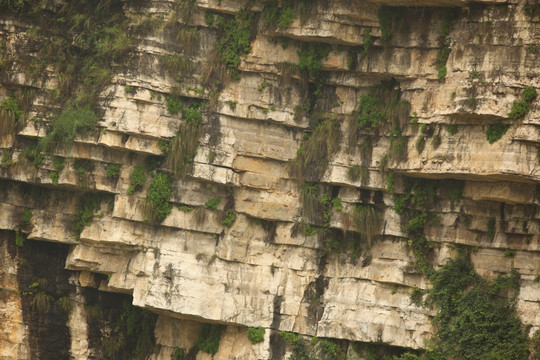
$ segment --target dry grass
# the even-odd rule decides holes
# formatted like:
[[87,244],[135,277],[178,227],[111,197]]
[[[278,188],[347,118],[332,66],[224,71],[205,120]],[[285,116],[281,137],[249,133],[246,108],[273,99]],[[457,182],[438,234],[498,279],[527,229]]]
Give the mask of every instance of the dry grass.
[[341,137],[340,124],[333,118],[327,118],[319,123],[308,138],[304,140],[303,145],[296,158],[289,163],[289,171],[290,175],[301,183],[304,183],[306,179],[309,181],[320,179],[324,173],[328,165],[329,157],[337,151],[339,145],[339,141]]
[[357,205],[354,209],[354,215],[353,213],[354,222],[359,231],[361,235],[368,243],[371,248],[372,241],[375,235],[379,233],[381,222],[381,217],[378,213],[374,206],[370,205]]

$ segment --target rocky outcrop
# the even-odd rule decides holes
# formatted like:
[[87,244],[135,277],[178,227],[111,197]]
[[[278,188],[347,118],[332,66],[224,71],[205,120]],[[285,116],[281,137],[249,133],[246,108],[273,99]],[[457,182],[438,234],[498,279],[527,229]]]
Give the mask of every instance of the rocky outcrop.
[[[540,328],[539,181],[539,100],[530,102],[530,110],[517,120],[509,116],[515,101],[522,99],[525,87],[540,88],[538,63],[540,26],[526,1],[348,1],[316,2],[285,27],[265,23],[265,4],[259,1],[180,1],[122,2],[121,12],[128,23],[134,46],[121,63],[111,62],[112,80],[100,89],[96,108],[101,111],[97,129],[76,137],[72,146],[58,147],[33,164],[25,150],[49,132],[64,103],[53,96],[64,80],[54,64],[46,64],[37,80],[29,72],[27,62],[42,55],[32,44],[58,36],[14,13],[0,15],[0,40],[5,45],[0,80],[0,99],[12,98],[18,89],[32,89],[33,97],[26,110],[27,121],[14,134],[2,133],[3,156],[0,171],[0,224],[3,252],[1,313],[0,359],[31,359],[15,278],[18,271],[7,251],[16,230],[30,239],[69,245],[65,266],[76,289],[70,296],[76,305],[69,310],[72,358],[89,359],[99,353],[91,349],[81,288],[133,295],[132,304],[159,314],[155,328],[157,348],[151,359],[169,359],[177,348],[194,349],[202,323],[226,324],[216,359],[279,359],[286,355],[271,337],[279,331],[344,340],[343,344],[358,342],[421,350],[434,333],[431,321],[438,311],[411,301],[413,289],[430,289],[430,282],[417,266],[403,215],[396,211],[396,195],[407,194],[414,180],[435,188],[429,211],[438,221],[424,224],[425,239],[437,245],[431,255],[434,267],[438,269],[456,254],[456,245],[476,250],[471,256],[476,271],[490,280],[515,268],[521,277],[516,309],[523,323],[530,324],[530,335]],[[162,222],[149,220],[147,195],[155,171],[172,173],[170,148],[187,120],[187,113],[169,111],[168,99],[180,99],[185,108],[198,105],[202,115],[197,149],[190,166],[172,178],[171,211]],[[241,58],[237,80],[216,76],[223,30],[209,20],[244,12],[251,14],[250,53]],[[315,206],[322,214],[311,216],[304,183],[291,169],[317,134],[316,125],[327,120],[335,124],[339,136],[333,147],[327,131],[315,146],[331,149],[304,168],[306,184],[317,183]],[[380,97],[386,103],[384,124],[357,129],[364,96]],[[328,52],[315,72],[300,69],[306,51],[327,45]],[[354,215],[360,205],[369,207],[379,215],[372,238]],[[144,184],[129,196],[134,168],[147,162]],[[246,337],[246,327],[265,327],[264,342],[252,345]],[[381,23],[380,6],[400,6],[388,29]],[[506,129],[492,144],[485,134],[496,126]],[[73,231],[86,210],[92,219],[84,223],[82,232]],[[98,202],[89,211],[82,193],[89,193]],[[449,23],[445,6],[459,6]],[[325,161],[329,162],[316,177],[308,174]],[[325,195],[339,205],[317,205]],[[118,165],[118,177],[108,173],[110,164]],[[233,224],[224,221],[232,209]],[[196,359],[211,358],[200,350]],[[208,204],[214,199],[221,199],[215,207]],[[31,219],[22,220],[29,210]]]

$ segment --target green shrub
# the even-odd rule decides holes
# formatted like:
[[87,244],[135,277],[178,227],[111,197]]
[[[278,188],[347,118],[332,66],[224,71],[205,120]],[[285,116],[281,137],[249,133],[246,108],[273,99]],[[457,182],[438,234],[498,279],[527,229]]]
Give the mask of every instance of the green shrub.
[[64,169],[65,165],[65,158],[57,156],[56,155],[53,159],[53,166],[57,171],[61,171]]
[[23,210],[23,214],[21,218],[21,222],[26,225],[30,224],[33,215],[32,212],[29,208],[24,208]]
[[442,81],[444,80],[447,74],[447,69],[446,65],[444,65],[439,67],[438,66],[437,72],[438,76],[437,74],[439,80]]
[[114,180],[119,178],[120,174],[120,165],[118,164],[111,163],[106,165],[106,173],[107,177]]
[[133,195],[135,191],[137,191],[145,185],[146,181],[146,175],[145,173],[144,166],[140,164],[139,164],[134,167],[134,168],[131,174],[130,175],[130,186],[128,187],[127,194],[129,195]]
[[455,135],[457,133],[458,129],[458,125],[454,124],[449,124],[451,125],[447,125],[446,128],[447,132],[451,135]]
[[50,151],[54,148],[60,146],[64,146],[70,149],[77,134],[78,135],[84,135],[87,131],[95,129],[98,124],[98,118],[89,106],[79,107],[74,107],[70,106],[58,116],[52,119],[52,130],[44,137],[39,140],[37,150],[40,151]]
[[331,50],[330,44],[320,43],[309,43],[299,54],[299,66],[300,70],[308,71],[312,77],[316,78],[322,66],[322,61],[326,59]]
[[218,42],[217,46],[221,62],[233,73],[233,79],[238,79],[239,77],[238,67],[240,64],[241,58],[247,56],[251,51],[251,44],[250,40],[251,36],[251,26],[253,18],[251,14],[247,12],[239,12],[234,19],[227,20],[223,25],[222,36]]
[[236,218],[236,214],[234,210],[230,209],[225,212],[225,216],[222,222],[223,225],[230,228],[234,222]]
[[332,199],[332,206],[333,210],[337,211],[338,212],[342,211],[343,207],[341,200],[339,197],[337,197]]
[[260,343],[260,342],[264,341],[265,328],[261,327],[249,327],[247,331],[247,336],[249,340],[250,340],[252,344]]
[[90,224],[93,218],[95,211],[100,208],[100,198],[96,194],[90,193],[85,193],[79,200],[79,206],[76,213],[75,217],[75,221],[73,226],[73,230],[75,238],[78,241],[82,232],[84,228]]
[[215,354],[218,352],[222,333],[225,329],[225,326],[216,324],[204,324],[202,327],[201,332],[197,341],[197,345],[200,350],[209,354]]
[[288,7],[286,7],[282,9],[281,14],[279,18],[278,25],[279,28],[284,29],[289,27],[293,22],[296,17],[295,13],[293,8]]
[[377,97],[366,95],[362,95],[360,99],[357,118],[359,127],[362,129],[371,128],[373,129],[378,127],[382,121],[386,118],[383,104]]
[[59,183],[59,172],[57,171],[53,171],[49,173],[49,176],[53,185],[58,185]]
[[156,172],[150,182],[146,199],[147,201],[147,212],[148,216],[152,221],[157,220],[161,223],[168,215],[172,210],[172,205],[167,202],[170,197],[172,192],[172,183],[170,178],[167,173]]
[[523,99],[528,103],[532,102],[538,95],[538,94],[535,88],[531,87],[526,87],[523,92]]
[[134,92],[134,88],[133,87],[129,85],[125,85],[125,89],[124,87],[125,93],[130,94]]
[[16,100],[10,97],[3,100],[0,104],[0,134],[8,134],[13,132],[18,124],[21,118],[23,111],[19,107]]
[[167,109],[169,113],[169,114],[173,115],[178,114],[183,106],[183,103],[179,98],[171,96],[167,96],[166,99]]
[[205,207],[209,209],[216,210],[221,201],[221,198],[219,197],[217,197],[209,200],[205,203]]
[[510,125],[506,125],[502,123],[498,123],[490,125],[486,131],[486,136],[489,143],[492,144],[502,138],[502,137],[507,131]]
[[199,107],[193,106],[191,107],[183,110],[183,120],[187,123],[192,125],[197,126],[201,123],[202,117]]
[[526,101],[522,100],[515,100],[513,104],[512,108],[509,114],[508,115],[511,119],[518,120],[524,118],[526,114],[530,111],[530,106]]

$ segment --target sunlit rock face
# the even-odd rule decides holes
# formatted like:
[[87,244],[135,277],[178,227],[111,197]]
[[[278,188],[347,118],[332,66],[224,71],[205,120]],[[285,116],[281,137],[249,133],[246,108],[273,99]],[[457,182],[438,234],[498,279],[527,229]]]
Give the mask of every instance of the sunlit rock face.
[[[516,308],[523,323],[531,325],[530,335],[540,327],[539,183],[540,99],[526,101],[530,110],[518,116],[511,115],[516,101],[524,101],[525,88],[540,89],[540,11],[525,1],[378,1],[313,1],[310,6],[294,7],[295,15],[286,26],[267,16],[272,5],[259,1],[200,0],[194,1],[119,1],[110,11],[120,17],[131,45],[122,56],[104,63],[109,75],[92,101],[97,127],[76,135],[72,144],[47,148],[39,162],[27,152],[56,127],[55,120],[82,89],[71,83],[67,97],[58,95],[69,73],[59,63],[47,63],[32,74],[36,59],[53,59],[58,32],[14,11],[0,11],[0,101],[15,98],[23,112],[17,127],[0,132],[0,260],[0,359],[53,358],[42,337],[46,331],[67,335],[65,343],[51,341],[65,358],[86,359],[108,357],[101,338],[113,337],[123,298],[157,315],[153,325],[156,348],[151,351],[150,359],[170,359],[180,347],[200,360],[213,356],[195,348],[202,327],[209,323],[225,325],[216,359],[286,359],[289,351],[277,333],[281,331],[338,340],[351,358],[356,358],[352,343],[373,343],[383,348],[425,349],[434,332],[431,321],[438,311],[410,300],[413,289],[430,289],[430,282],[417,265],[405,227],[405,216],[396,211],[396,195],[409,193],[411,182],[434,187],[433,200],[424,206],[436,220],[425,223],[424,237],[436,244],[429,257],[436,270],[455,255],[459,246],[476,250],[470,255],[477,273],[490,280],[515,268],[521,276]],[[50,258],[49,246],[60,249],[62,271],[40,291],[50,297],[50,311],[65,296],[73,304],[58,316],[62,324],[37,323],[31,285],[46,275],[28,271],[29,256]],[[224,40],[229,34],[218,21],[235,17],[238,24],[250,17],[248,49],[235,70],[221,76]],[[174,161],[175,141],[187,138],[188,108],[200,113],[194,152],[179,154],[188,160],[179,173]],[[164,219],[152,219],[153,180],[158,172],[168,174],[172,188],[165,201],[172,206]],[[366,98],[375,98],[383,114],[379,124],[361,127]],[[248,327],[264,327],[264,341],[253,345],[245,335]],[[145,167],[142,185],[132,188],[135,167]],[[88,319],[95,303],[105,307],[98,323]],[[42,7],[51,17],[63,7],[62,1]],[[371,209],[377,216],[367,221],[361,209]],[[28,240],[21,248],[14,245],[19,235]],[[75,38],[73,51],[86,54]],[[39,242],[51,243],[40,256]],[[178,111],[171,109],[173,99],[182,103]],[[115,298],[110,308],[99,302]],[[45,58],[43,44],[52,44]],[[31,93],[25,104],[22,91]],[[297,173],[299,159],[306,162]]]

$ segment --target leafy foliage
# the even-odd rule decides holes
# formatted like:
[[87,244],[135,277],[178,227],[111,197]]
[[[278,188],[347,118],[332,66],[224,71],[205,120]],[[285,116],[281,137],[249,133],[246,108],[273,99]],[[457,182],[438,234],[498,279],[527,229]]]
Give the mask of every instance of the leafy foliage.
[[178,98],[173,96],[167,96],[166,99],[167,109],[169,113],[169,114],[174,115],[179,113],[183,106],[183,102]]
[[526,101],[522,100],[516,100],[518,101],[514,101],[512,108],[509,114],[508,115],[511,119],[518,120],[524,118],[526,114],[530,111],[530,106]]
[[9,96],[0,103],[0,133],[5,134],[12,133],[15,129],[19,122],[23,113],[15,99]]
[[120,174],[120,166],[119,164],[115,164],[111,163],[106,165],[106,173],[107,177],[114,180],[119,178]]
[[75,221],[73,226],[73,230],[75,238],[78,241],[82,232],[84,228],[90,224],[93,218],[94,214],[100,207],[100,197],[93,193],[85,193],[79,200],[79,206],[75,216]]
[[310,341],[293,333],[280,332],[280,336],[292,347],[292,353],[288,360],[341,360],[345,355],[340,346],[329,340],[314,338]]
[[31,220],[33,215],[31,210],[28,208],[24,208],[23,210],[23,214],[21,218],[21,222],[26,225],[30,224]]
[[510,126],[502,123],[498,123],[490,125],[486,131],[486,136],[489,143],[492,144],[502,138],[502,137],[507,131],[509,127]]
[[531,87],[526,87],[523,92],[523,99],[528,103],[532,102],[533,100],[537,98],[538,94],[535,88]]
[[209,209],[216,210],[221,201],[221,199],[220,197],[216,197],[209,200],[205,203],[205,207]]
[[230,228],[234,222],[236,218],[236,214],[234,210],[230,209],[225,212],[225,216],[222,222],[222,224]]
[[247,336],[249,340],[250,340],[252,344],[260,343],[260,342],[264,341],[265,328],[261,327],[249,327],[247,331]]
[[244,57],[251,52],[251,42],[250,44],[251,33],[252,15],[247,12],[239,12],[234,19],[230,19],[224,22],[221,33],[222,35],[218,42],[217,46],[221,62],[233,73],[233,78],[238,79],[240,75],[237,69],[240,64],[241,58]]
[[426,359],[444,359],[448,358],[469,360],[476,359],[528,359],[528,340],[522,328],[520,320],[515,311],[515,297],[508,298],[508,294],[516,291],[519,287],[519,276],[515,270],[508,276],[501,276],[490,282],[486,281],[477,275],[468,257],[465,252],[461,252],[457,259],[451,261],[432,277],[433,287],[427,299],[441,310],[434,320],[437,330],[435,347],[426,353]]
[[325,60],[330,52],[331,48],[330,45],[323,43],[309,43],[299,54],[300,59],[299,62],[299,66],[300,70],[304,70],[309,72],[312,77],[316,77],[319,73],[322,66],[322,60]]
[[155,172],[150,182],[146,199],[147,211],[148,216],[151,221],[156,221],[162,222],[169,215],[172,210],[172,205],[168,201],[172,192],[172,183],[168,174],[160,172]]
[[134,192],[140,189],[145,185],[146,181],[146,176],[144,166],[140,164],[139,164],[134,167],[134,168],[131,174],[130,175],[130,186],[128,187],[127,194],[130,195],[134,194]]
[[39,140],[37,147],[37,151],[52,151],[54,147],[64,146],[69,149],[72,145],[76,135],[84,135],[87,131],[95,129],[98,123],[98,118],[89,106],[77,107],[68,106],[58,117],[55,117],[52,121],[52,130],[44,137]]

